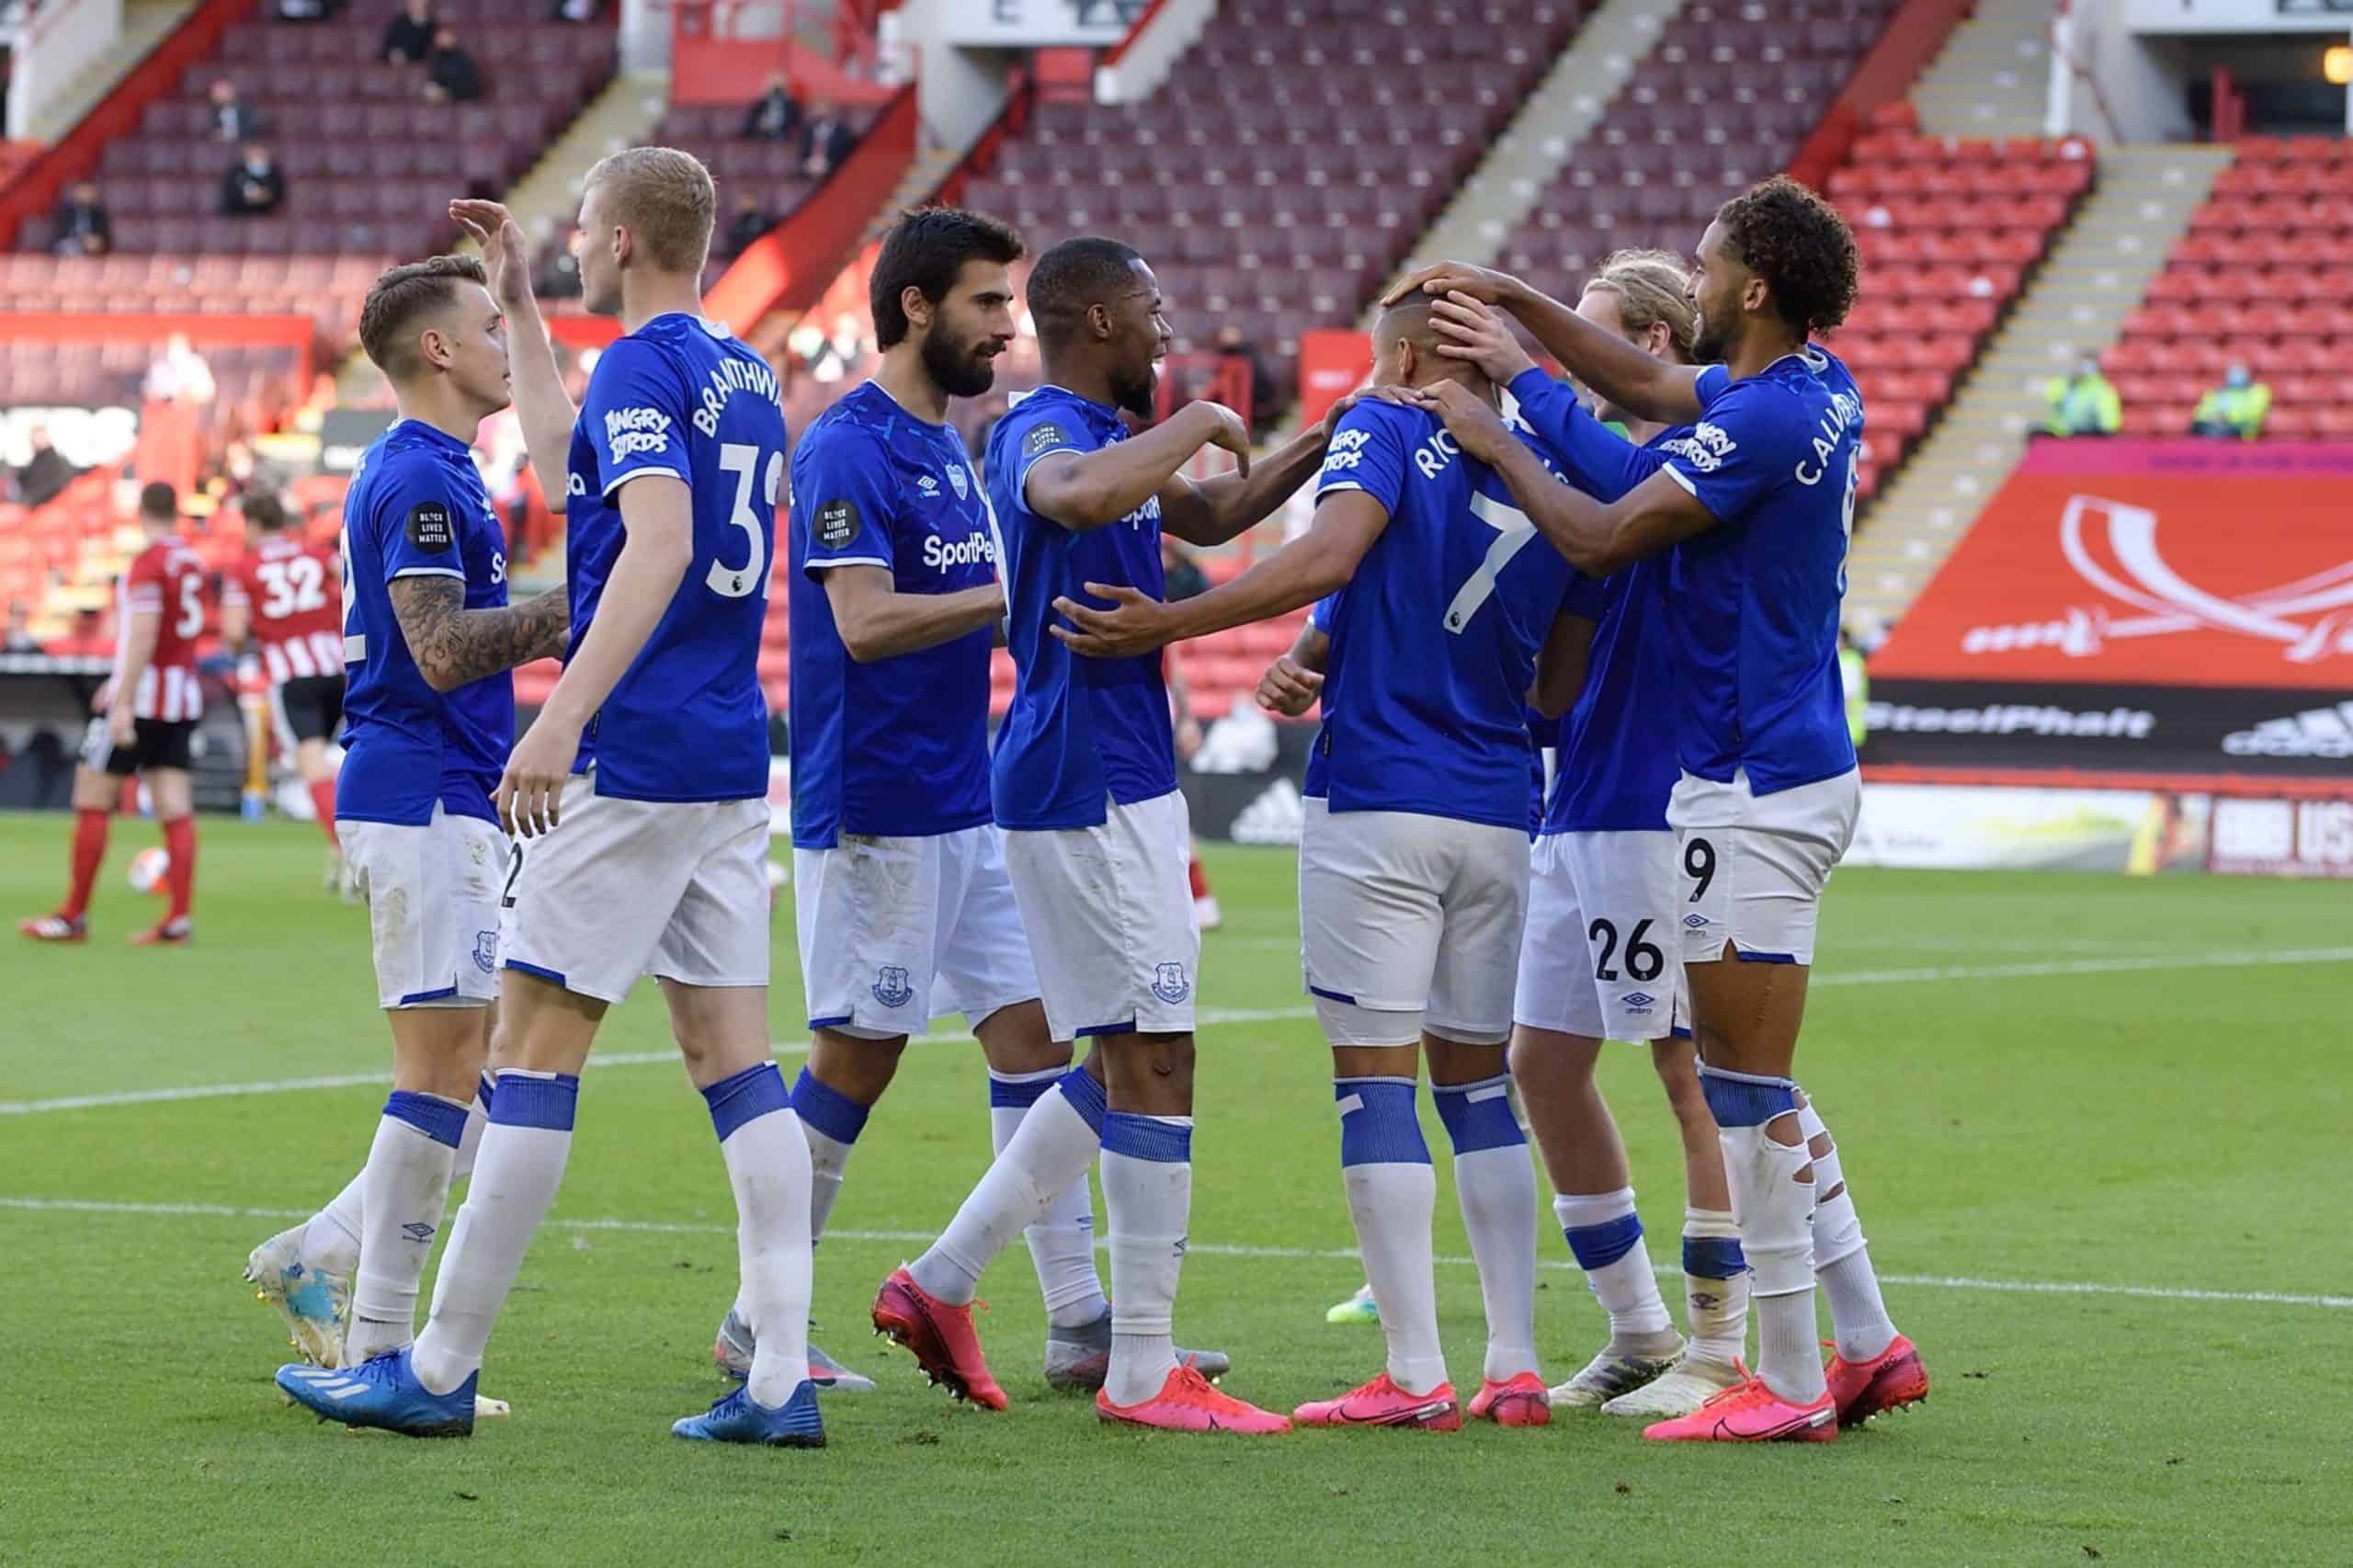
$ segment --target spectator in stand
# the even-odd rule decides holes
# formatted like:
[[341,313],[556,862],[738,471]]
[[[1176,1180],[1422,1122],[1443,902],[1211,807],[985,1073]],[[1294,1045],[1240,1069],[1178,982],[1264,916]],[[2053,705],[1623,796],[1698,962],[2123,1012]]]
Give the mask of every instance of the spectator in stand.
[[185,333],[171,334],[163,355],[152,365],[142,382],[142,397],[149,402],[208,403],[216,395],[216,384],[207,361],[194,350]]
[[5,634],[0,636],[0,652],[14,653],[40,652],[40,643],[31,636],[29,630],[29,609],[21,600],[12,600],[7,607]]
[[386,24],[380,51],[381,59],[397,65],[423,62],[431,51],[438,31],[430,0],[404,0],[404,6]]
[[481,99],[484,91],[483,74],[472,56],[460,45],[455,29],[444,26],[435,32],[424,95],[430,103],[468,103]]
[[278,20],[292,22],[320,22],[331,19],[343,8],[344,0],[278,0],[275,9]]
[[283,204],[285,194],[284,176],[268,149],[259,142],[247,144],[239,162],[224,173],[222,209],[223,216],[256,217],[274,215]]
[[550,238],[533,283],[535,293],[542,300],[578,299],[583,293],[577,253],[584,233],[576,225],[566,229],[554,220],[549,225]]
[[828,100],[817,100],[801,131],[801,152],[804,173],[813,179],[823,179],[844,161],[857,143],[858,134],[850,120]]
[[2223,384],[2203,397],[2193,414],[2191,433],[2208,437],[2254,439],[2260,435],[2273,396],[2268,384],[2254,381],[2246,365],[2234,363],[2228,369]]
[[761,96],[749,106],[740,134],[746,139],[786,142],[800,129],[803,110],[790,92],[785,73],[774,72],[767,79]]
[[550,15],[550,20],[560,22],[585,23],[596,20],[601,8],[601,0],[554,0]]
[[27,430],[30,452],[27,463],[14,472],[16,499],[28,507],[41,506],[63,491],[79,471],[54,448],[45,426],[34,426]]
[[111,222],[96,185],[85,180],[71,187],[56,216],[53,252],[60,256],[103,256],[112,249]]
[[210,132],[216,141],[232,143],[250,141],[261,129],[260,116],[253,108],[243,101],[235,83],[227,77],[214,82],[209,91]]
[[2121,426],[2120,398],[2094,358],[2081,359],[2073,377],[2054,377],[2045,386],[2050,409],[2045,427],[2049,434],[2061,437],[2101,437],[2116,435]]
[[1229,322],[1219,328],[1216,348],[1222,358],[1241,361],[1248,374],[1250,392],[1250,425],[1254,435],[1259,434],[1271,426],[1279,392],[1276,377],[1256,345],[1249,339],[1238,324]]
[[759,194],[755,190],[747,189],[738,192],[734,211],[726,227],[720,254],[730,260],[740,256],[775,226],[776,220],[765,210]]

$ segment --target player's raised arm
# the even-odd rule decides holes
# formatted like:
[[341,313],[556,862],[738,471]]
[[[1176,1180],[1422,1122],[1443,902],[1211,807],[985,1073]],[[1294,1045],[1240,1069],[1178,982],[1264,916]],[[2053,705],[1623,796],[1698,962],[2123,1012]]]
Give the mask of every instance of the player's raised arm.
[[1168,487],[1182,467],[1204,445],[1217,445],[1236,454],[1244,478],[1249,471],[1248,437],[1238,415],[1222,404],[1199,401],[1180,410],[1144,435],[1085,452],[1054,449],[1064,434],[1051,423],[1037,425],[1023,439],[1023,493],[1031,510],[1070,530],[1084,532],[1122,521]]
[[569,620],[567,592],[561,585],[516,605],[471,610],[464,607],[465,585],[462,577],[422,574],[398,577],[387,584],[387,594],[410,655],[428,687],[443,693],[535,660],[562,655],[567,640]]
[[576,411],[565,389],[550,336],[531,286],[528,244],[520,228],[503,206],[491,200],[452,200],[449,212],[482,248],[494,297],[506,315],[512,393],[529,452],[550,511],[563,514],[568,495],[569,449]]
[[1129,586],[1086,584],[1088,594],[1117,602],[1112,611],[1093,609],[1066,597],[1056,598],[1054,607],[1073,626],[1051,625],[1048,630],[1075,651],[1091,656],[1120,657],[1275,617],[1313,603],[1344,586],[1387,525],[1390,507],[1371,494],[1354,489],[1329,494],[1318,501],[1313,523],[1305,534],[1231,582],[1174,605],[1163,604]]
[[[1442,262],[1417,270],[1392,288],[1382,301],[1391,305],[1418,290],[1437,300],[1496,306],[1518,320],[1571,376],[1631,415],[1664,424],[1684,424],[1698,418],[1703,407],[1696,390],[1697,372],[1690,368],[1665,363],[1579,317],[1574,310],[1515,277],[1462,263]],[[1440,348],[1465,359],[1475,357],[1470,350]]]
[[1714,526],[1717,518],[1694,494],[1663,469],[1615,502],[1606,504],[1559,480],[1505,424],[1492,406],[1456,382],[1439,382],[1422,390],[1422,405],[1444,419],[1457,444],[1468,454],[1495,469],[1540,532],[1574,566],[1592,576],[1605,576]]
[[1237,471],[1198,481],[1178,473],[1161,490],[1163,530],[1195,545],[1214,546],[1230,541],[1274,512],[1313,473],[1323,460],[1332,426],[1328,419],[1315,425],[1254,465],[1246,464]]

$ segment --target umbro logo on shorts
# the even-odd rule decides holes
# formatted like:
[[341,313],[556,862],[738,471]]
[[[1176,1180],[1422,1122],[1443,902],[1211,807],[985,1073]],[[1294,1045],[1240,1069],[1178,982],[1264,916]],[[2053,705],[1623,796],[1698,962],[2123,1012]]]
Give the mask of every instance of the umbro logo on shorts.
[[1683,920],[1683,925],[1688,929],[1696,931],[1706,927],[1709,923],[1707,916],[1695,912],[1686,915]]
[[1650,1013],[1658,1000],[1645,992],[1637,991],[1627,995],[1621,999],[1621,1004],[1627,1012],[1639,1015]]

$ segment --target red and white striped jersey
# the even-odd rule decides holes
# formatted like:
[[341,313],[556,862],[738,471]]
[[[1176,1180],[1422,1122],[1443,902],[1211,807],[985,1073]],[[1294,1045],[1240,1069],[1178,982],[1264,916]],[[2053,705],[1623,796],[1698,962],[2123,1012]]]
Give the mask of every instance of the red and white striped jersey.
[[332,554],[288,534],[265,536],[224,577],[224,602],[249,608],[253,640],[257,644],[270,683],[275,687],[293,678],[344,674],[344,652],[340,597]]
[[198,554],[176,538],[153,541],[132,561],[119,583],[116,667],[99,706],[106,709],[115,699],[134,615],[148,614],[160,618],[154,652],[131,695],[133,718],[171,722],[193,722],[201,716],[203,703],[197,668],[196,643],[206,627],[205,569]]

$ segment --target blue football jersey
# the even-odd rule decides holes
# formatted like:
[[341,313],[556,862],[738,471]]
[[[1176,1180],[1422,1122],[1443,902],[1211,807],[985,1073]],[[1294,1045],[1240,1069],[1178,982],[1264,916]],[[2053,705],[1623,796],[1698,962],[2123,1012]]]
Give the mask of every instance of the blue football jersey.
[[1526,830],[1529,824],[1531,742],[1525,722],[1525,699],[1540,648],[1577,574],[1537,533],[1500,477],[1461,453],[1438,419],[1421,411],[1371,400],[1348,412],[1332,437],[1317,497],[1360,489],[1385,507],[1390,518],[1330,613],[1332,640],[1314,769],[1334,811],[1403,811]]
[[693,553],[671,604],[586,732],[575,771],[591,766],[598,795],[658,801],[723,801],[766,796],[769,764],[767,710],[756,670],[767,604],[777,507],[786,468],[787,438],[778,381],[769,365],[720,325],[681,312],[657,317],[606,348],[593,373],[571,442],[567,534],[572,649],[586,636],[624,536],[619,492],[630,479],[665,474],[688,483],[692,497]]
[[988,720],[992,633],[985,628],[924,650],[862,665],[847,657],[823,581],[828,569],[853,564],[887,570],[899,594],[943,595],[995,583],[996,550],[985,496],[955,429],[917,419],[870,381],[841,398],[807,429],[791,460],[789,528],[793,842],[801,848],[835,847],[841,834],[926,836],[973,827],[990,821]]
[[1108,801],[1131,805],[1176,790],[1171,716],[1159,653],[1104,660],[1074,654],[1046,629],[1059,619],[1051,602],[1059,596],[1108,609],[1082,588],[1088,582],[1131,585],[1155,600],[1165,595],[1157,496],[1118,523],[1079,533],[1033,512],[1026,502],[1026,484],[1031,466],[1052,452],[1092,452],[1126,437],[1117,411],[1051,384],[1024,398],[996,423],[988,442],[985,469],[1008,597],[1007,643],[1017,672],[1014,698],[997,737],[992,774],[995,819],[1006,829],[1065,829],[1103,824]]
[[1719,524],[1676,547],[1669,606],[1675,630],[1679,701],[1678,746],[1684,772],[1722,783],[1743,770],[1759,796],[1838,776],[1857,766],[1845,719],[1836,643],[1846,552],[1853,517],[1864,409],[1853,380],[1836,356],[1811,345],[1750,377],[1731,382],[1719,367],[1699,379],[1704,417],[1688,431],[1662,441],[1665,472],[1700,501]]
[[[1553,788],[1544,813],[1542,832],[1665,831],[1666,801],[1681,771],[1676,742],[1677,711],[1670,634],[1665,620],[1666,559],[1638,562],[1577,596],[1570,608],[1597,622],[1583,687],[1562,724],[1562,742]],[[1532,369],[1510,383],[1521,419],[1552,449],[1571,484],[1604,502],[1616,502],[1665,463],[1664,445],[1689,429],[1673,427],[1639,448],[1595,418],[1566,386]]]
[[465,443],[422,421],[401,420],[372,442],[354,470],[346,497],[343,536],[346,756],[336,780],[336,818],[415,826],[430,822],[437,802],[449,814],[495,821],[491,798],[513,745],[515,717],[512,676],[503,671],[444,693],[436,692],[418,671],[392,610],[388,585],[396,578],[438,575],[461,582],[466,609],[494,608],[507,605],[504,532]]

